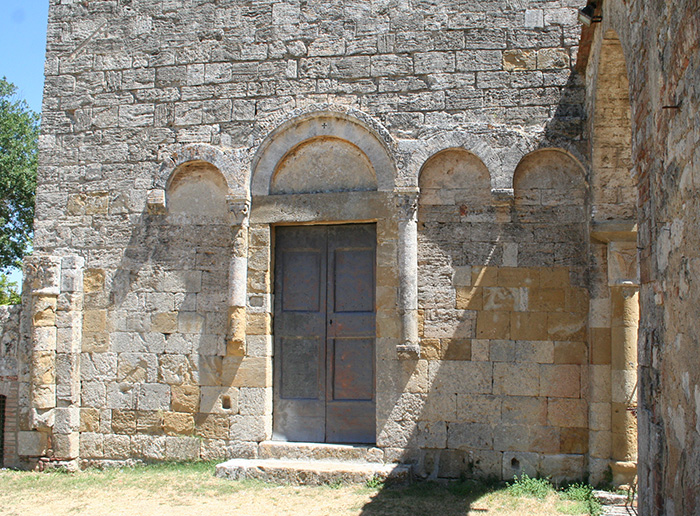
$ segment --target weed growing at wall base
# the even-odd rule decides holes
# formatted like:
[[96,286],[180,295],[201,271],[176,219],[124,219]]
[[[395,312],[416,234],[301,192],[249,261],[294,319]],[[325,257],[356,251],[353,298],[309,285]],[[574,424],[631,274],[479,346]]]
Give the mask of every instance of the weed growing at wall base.
[[515,478],[513,482],[508,484],[506,492],[515,497],[530,497],[542,500],[551,495],[556,496],[562,501],[576,502],[572,504],[556,503],[557,511],[566,514],[588,514],[592,516],[599,516],[602,512],[601,504],[594,498],[592,486],[582,483],[574,483],[557,490],[548,479],[532,478],[524,474],[519,478]]

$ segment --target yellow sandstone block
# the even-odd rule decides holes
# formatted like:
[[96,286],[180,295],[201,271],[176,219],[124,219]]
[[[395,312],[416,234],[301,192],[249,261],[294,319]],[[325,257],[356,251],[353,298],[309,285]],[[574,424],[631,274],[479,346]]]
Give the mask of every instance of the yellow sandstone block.
[[99,414],[99,410],[95,408],[80,408],[80,432],[99,432],[99,423],[100,419]]
[[456,289],[456,309],[461,310],[482,310],[483,307],[482,294],[483,289],[479,287],[461,287]]
[[109,349],[110,338],[108,332],[100,332],[96,333],[90,332],[84,332],[81,346],[82,352],[107,352]]
[[85,269],[83,277],[83,287],[85,293],[93,293],[102,291],[104,289],[105,275],[104,270],[100,269]]
[[197,414],[195,417],[195,435],[205,438],[216,439],[229,439],[229,418],[227,415],[215,414]]
[[106,331],[107,323],[107,317],[106,310],[85,310],[83,318],[83,332],[92,332],[97,333]]
[[530,288],[528,292],[528,310],[536,312],[549,312],[562,311],[565,309],[566,301],[566,291],[562,289],[546,288]]
[[560,452],[567,454],[584,454],[588,452],[589,445],[588,447],[589,440],[588,436],[589,432],[587,428],[561,428],[560,432]]
[[585,289],[577,288],[566,289],[566,311],[577,313],[588,313],[589,309],[589,292]]
[[441,345],[442,355],[444,360],[471,360],[471,340],[467,339],[441,339]]
[[56,360],[54,351],[35,351],[31,357],[31,374],[32,382],[36,385],[50,385],[55,383],[56,373],[55,368]]
[[485,267],[473,267],[472,269],[471,284],[478,287],[491,286],[498,286],[498,273],[499,269],[496,267],[487,266]]
[[484,311],[478,313],[477,318],[477,329],[476,327],[477,338],[484,339],[510,339],[511,330],[510,329],[510,313],[506,312]]
[[177,317],[177,312],[163,312],[154,314],[151,319],[151,331],[168,334],[176,333],[178,328]]
[[37,296],[34,300],[34,308],[33,323],[35,327],[55,326],[56,320],[55,314],[57,305],[57,297],[52,295],[47,296]]
[[547,317],[548,325],[549,339],[557,341],[582,341],[586,340],[586,331],[587,315],[582,313],[571,313],[564,312],[560,313],[549,313]]
[[505,267],[498,269],[498,285],[505,287],[538,287],[540,284],[540,274],[539,270],[535,268],[513,267]]
[[173,385],[171,388],[171,401],[173,410],[180,412],[195,413],[199,411],[200,395],[200,389],[198,386],[190,385]]
[[245,351],[245,346],[247,319],[245,307],[229,307],[229,313],[228,326],[227,353],[229,355],[243,355]]
[[439,339],[421,339],[421,358],[428,360],[442,360],[441,344]]
[[536,312],[511,312],[511,338],[514,340],[531,340],[540,341],[549,340],[547,329],[547,314]]
[[579,365],[574,365],[540,364],[540,396],[560,398],[579,398],[581,390],[581,378]]
[[548,423],[553,426],[572,428],[582,428],[587,427],[587,416],[588,406],[585,400],[578,399],[552,398],[548,400],[547,415]]
[[591,352],[590,363],[596,365],[605,365],[611,363],[611,332],[610,328],[591,328]]
[[175,412],[166,412],[163,416],[163,431],[168,435],[191,435],[194,431],[195,424],[194,423],[194,416],[191,414]]
[[587,348],[586,343],[582,342],[555,342],[554,347],[554,364],[586,364]]
[[244,357],[241,361],[235,357],[227,358],[224,360],[222,373],[223,379],[223,384],[238,387],[272,387],[272,381],[271,360],[267,357]]
[[516,307],[516,300],[519,296],[518,289],[514,288],[496,287],[488,287],[483,289],[483,310],[506,311],[513,311]]
[[545,288],[564,288],[570,286],[569,269],[565,267],[548,267],[539,269],[540,287]]
[[272,334],[272,318],[270,313],[249,313],[247,317],[246,333],[250,335],[268,335]]

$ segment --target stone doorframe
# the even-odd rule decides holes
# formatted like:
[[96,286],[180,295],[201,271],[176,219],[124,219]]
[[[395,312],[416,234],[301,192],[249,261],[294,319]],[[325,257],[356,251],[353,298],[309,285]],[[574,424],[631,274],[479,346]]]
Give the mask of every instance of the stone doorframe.
[[[387,131],[362,113],[351,113],[323,110],[300,114],[277,127],[259,146],[251,164],[251,184],[252,208],[250,218],[251,225],[306,224],[330,224],[356,222],[377,222],[378,246],[377,268],[396,280],[396,284],[377,284],[377,303],[398,294],[396,303],[386,303],[392,309],[385,316],[398,327],[393,330],[378,328],[378,338],[390,338],[395,340],[390,352],[418,354],[417,293],[417,187],[397,186],[396,145]],[[340,185],[330,185],[326,193],[306,193],[270,194],[270,188],[276,172],[287,156],[306,142],[322,138],[337,139],[355,147],[367,158],[376,176],[376,188],[370,191],[353,191]]]
[[[376,277],[376,340],[375,355],[377,376],[390,373],[382,371],[382,364],[401,358],[417,358],[419,352],[418,331],[417,244],[417,188],[397,187],[396,151],[388,134],[347,113],[319,111],[298,116],[279,126],[260,144],[251,164],[251,208],[249,217],[250,241],[248,268],[248,348],[261,342],[271,355],[273,337],[271,323],[257,324],[255,312],[262,310],[270,316],[272,311],[274,226],[282,225],[376,223],[377,232]],[[338,184],[330,184],[325,191],[271,193],[271,186],[280,167],[289,156],[295,157],[295,150],[314,141],[324,142],[337,141],[365,157],[376,178],[376,187],[359,191],[344,186],[342,174],[331,175]]]

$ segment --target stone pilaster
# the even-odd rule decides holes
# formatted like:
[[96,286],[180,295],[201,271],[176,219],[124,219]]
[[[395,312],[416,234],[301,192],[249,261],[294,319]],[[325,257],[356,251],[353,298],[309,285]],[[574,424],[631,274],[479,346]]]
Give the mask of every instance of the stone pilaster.
[[84,260],[80,257],[32,256],[26,259],[25,272],[28,276],[31,300],[31,345],[29,361],[30,381],[31,425],[30,430],[21,432],[19,438],[19,455],[26,457],[46,457],[58,461],[74,461],[79,456],[80,363],[83,301],[83,274]]

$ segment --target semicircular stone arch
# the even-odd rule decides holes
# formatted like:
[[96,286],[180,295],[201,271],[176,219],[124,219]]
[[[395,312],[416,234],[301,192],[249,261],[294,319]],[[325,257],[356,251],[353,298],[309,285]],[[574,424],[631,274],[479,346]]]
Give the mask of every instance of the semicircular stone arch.
[[288,151],[278,164],[271,179],[269,194],[334,192],[351,191],[368,191],[377,189],[377,177],[371,162],[367,156],[359,147],[344,139],[330,136],[317,136],[304,141]]
[[587,209],[587,186],[583,167],[579,161],[562,149],[550,148],[535,151],[525,155],[516,168],[513,179],[514,193],[514,203],[511,216],[522,235],[528,235],[527,240],[518,244],[518,264],[527,267],[567,267],[576,278],[582,278],[587,267]]
[[247,175],[240,164],[242,160],[219,148],[208,144],[191,144],[178,149],[173,152],[165,159],[160,168],[154,183],[154,188],[166,190],[177,170],[183,165],[190,163],[206,163],[217,169],[225,183],[226,191],[235,195],[245,197],[247,193]]
[[218,168],[208,162],[199,160],[194,160],[183,163],[174,170],[169,179],[165,188],[166,202],[168,209],[168,216],[171,221],[178,223],[225,223],[228,211],[227,204],[227,183],[225,178]]
[[[316,155],[315,166],[320,166],[322,162],[331,159],[331,155],[321,159],[321,151],[328,151],[332,148],[339,149],[347,156],[352,156],[354,163],[363,163],[365,181],[357,187],[361,190],[368,190],[370,185],[370,169],[375,174],[376,186],[371,188],[381,191],[393,191],[395,184],[396,166],[391,155],[385,146],[371,129],[357,119],[341,113],[329,112],[306,114],[302,118],[289,121],[272,132],[260,147],[252,163],[251,195],[267,195],[273,193],[280,185],[275,186],[290,169],[286,168],[296,159],[311,161]],[[347,191],[351,185],[342,183],[348,179],[349,167],[345,166],[346,172],[338,173],[338,167],[345,165],[337,159],[334,167],[335,173],[317,174],[319,179],[326,177],[325,185],[314,183],[312,191]],[[329,184],[328,179],[341,180],[339,184]]]
[[462,148],[449,148],[438,152],[429,158],[422,167],[419,174],[420,206],[474,204],[485,204],[490,200],[491,180],[488,168],[478,156]]
[[446,150],[453,149],[460,149],[473,155],[482,163],[489,173],[491,188],[501,188],[510,185],[509,178],[505,178],[507,171],[504,167],[502,157],[494,150],[495,146],[482,135],[477,135],[466,133],[442,132],[427,140],[418,149],[411,149],[409,170],[414,170],[413,174],[420,175],[432,158]]
[[558,149],[541,149],[524,155],[515,170],[513,180],[513,184],[516,201],[527,204],[554,205],[580,205],[583,209],[586,193],[585,170],[579,161],[564,150]]

